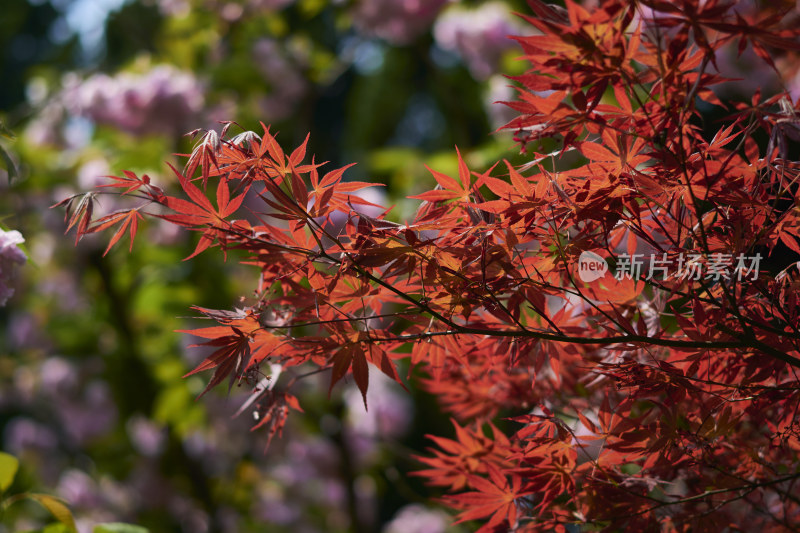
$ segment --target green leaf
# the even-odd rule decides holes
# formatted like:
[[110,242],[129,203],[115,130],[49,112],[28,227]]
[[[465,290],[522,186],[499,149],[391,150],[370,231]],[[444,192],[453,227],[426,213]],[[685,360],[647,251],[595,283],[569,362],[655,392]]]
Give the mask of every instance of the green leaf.
[[0,493],[5,492],[11,485],[18,470],[19,462],[17,458],[12,455],[2,452],[0,452]]
[[96,525],[93,530],[93,533],[149,533],[149,530],[140,526],[122,523],[106,523]]
[[3,165],[6,169],[8,173],[8,177],[9,183],[15,178],[19,177],[19,173],[15,164],[6,150],[0,145],[0,159],[2,159]]
[[75,531],[76,528],[73,517],[71,512],[62,500],[49,495],[33,493],[26,496],[28,498],[36,501],[44,507],[60,522]]

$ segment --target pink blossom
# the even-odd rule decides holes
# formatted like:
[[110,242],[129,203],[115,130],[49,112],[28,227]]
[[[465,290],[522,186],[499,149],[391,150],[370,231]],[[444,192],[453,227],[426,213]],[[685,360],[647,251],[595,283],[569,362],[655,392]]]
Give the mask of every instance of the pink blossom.
[[474,78],[483,81],[496,72],[503,53],[517,46],[514,40],[510,39],[509,35],[520,35],[524,30],[508,11],[508,6],[501,2],[489,2],[474,9],[454,8],[445,11],[438,19],[434,27],[434,37],[439,48],[458,54],[466,64]]
[[158,65],[145,74],[120,73],[113,77],[103,74],[94,75],[83,81],[73,75],[66,78],[62,97],[67,110],[74,115],[86,117],[98,124],[110,125],[135,135],[156,134],[178,135],[189,129],[204,106],[203,85],[190,73],[181,71],[169,65]]
[[[730,98],[736,96],[749,100],[754,91],[760,90],[763,94],[774,94],[781,90],[781,80],[778,73],[757,56],[755,52],[749,47],[740,55],[735,43],[730,43],[717,51],[715,55],[716,66],[720,75],[735,80],[713,86],[713,90],[716,94]],[[707,70],[714,73],[715,68],[711,65]]]
[[131,442],[138,452],[144,456],[149,457],[154,457],[159,455],[164,449],[166,442],[166,436],[163,429],[148,419],[140,415],[135,415],[127,421],[126,428]]
[[0,229],[0,306],[5,305],[7,301],[14,293],[14,288],[12,284],[13,278],[15,273],[16,265],[20,265],[25,263],[27,259],[26,254],[17,246],[26,241],[19,232],[14,230],[8,231]]
[[789,92],[793,101],[797,102],[800,98],[800,69],[789,82],[787,85],[787,89]]
[[68,396],[53,395],[56,400],[55,410],[63,423],[66,435],[75,443],[83,444],[108,432],[117,419],[117,409],[111,398],[111,392],[107,383],[103,381],[94,381],[85,385],[81,391]]
[[517,92],[513,89],[511,81],[504,76],[496,74],[488,78],[488,86],[484,98],[484,104],[490,124],[496,129],[506,124],[518,116],[518,112],[506,105],[498,102],[509,101],[515,101]]
[[364,35],[378,37],[396,45],[408,44],[421,34],[427,30],[447,0],[361,0],[353,12],[353,18],[356,29]]
[[192,9],[188,0],[156,0],[156,4],[162,15],[169,16],[182,17],[188,15]]
[[47,101],[29,123],[25,131],[25,136],[35,145],[45,145],[62,146],[67,144],[67,140],[64,137],[61,126],[66,118],[66,111],[62,103],[56,98],[52,98]]
[[404,507],[399,510],[391,522],[383,529],[383,533],[443,533],[447,530],[449,521],[448,517],[444,512],[437,510],[429,509],[419,504],[412,504]]
[[71,469],[64,472],[60,478],[57,490],[58,494],[62,496],[75,507],[90,508],[102,505],[103,499],[96,482],[86,472],[76,469]]
[[376,446],[380,441],[397,439],[403,436],[410,426],[413,415],[413,407],[409,398],[402,390],[399,385],[390,379],[374,366],[369,366],[369,387],[367,393],[368,410],[366,410],[361,392],[353,386],[345,392],[344,399],[348,409],[347,420],[347,429],[356,457],[361,461],[368,462],[377,450]]
[[77,171],[77,182],[80,190],[89,190],[109,182],[109,180],[105,177],[112,173],[106,160],[102,159],[92,159],[81,165]]
[[4,447],[10,452],[19,454],[27,451],[38,450],[45,450],[50,451],[56,449],[58,445],[58,438],[54,430],[46,425],[26,417],[14,417],[6,425],[3,437]]
[[41,387],[46,390],[48,394],[62,396],[70,394],[80,387],[78,370],[75,366],[65,359],[60,357],[50,357],[43,362],[40,368]]

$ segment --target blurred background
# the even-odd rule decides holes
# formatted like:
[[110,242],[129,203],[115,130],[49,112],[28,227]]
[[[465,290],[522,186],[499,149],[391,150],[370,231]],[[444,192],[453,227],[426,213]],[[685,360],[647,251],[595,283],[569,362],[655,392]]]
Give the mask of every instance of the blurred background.
[[[392,217],[410,216],[417,206],[402,199],[432,186],[424,165],[455,173],[454,144],[466,153],[470,166],[481,170],[502,157],[516,158],[510,133],[491,133],[512,117],[493,101],[513,99],[510,82],[498,73],[523,73],[517,46],[505,36],[529,30],[510,12],[527,10],[523,1],[451,2],[436,0],[3,0],[0,18],[0,156],[0,448],[19,457],[23,466],[9,493],[35,489],[66,499],[82,533],[105,521],[129,521],[155,532],[457,532],[475,528],[448,528],[449,515],[429,502],[438,495],[408,473],[421,467],[410,455],[425,452],[425,434],[452,435],[450,420],[419,388],[407,393],[377,373],[371,376],[368,414],[352,384],[338,386],[328,400],[326,374],[297,391],[306,414],[292,413],[282,439],[275,439],[265,454],[266,434],[248,431],[254,422],[248,413],[232,418],[248,393],[216,391],[195,402],[209,376],[181,377],[202,359],[203,351],[187,347],[198,339],[174,331],[198,326],[189,305],[228,310],[253,289],[257,273],[211,251],[185,263],[196,237],[158,223],[147,224],[130,254],[123,245],[102,258],[109,234],[74,242],[55,203],[127,168],[163,184],[170,180],[165,163],[192,149],[184,133],[195,128],[220,128],[219,120],[235,120],[244,128],[259,131],[259,120],[271,125],[286,149],[295,147],[311,132],[309,152],[335,166],[358,162],[347,176],[388,185],[371,191],[373,201],[397,206]],[[0,531],[40,530],[53,518],[32,504],[15,504],[3,514]],[[103,198],[102,210],[114,210],[114,198]]]
[[[469,524],[452,528],[449,513],[431,503],[439,494],[409,473],[422,467],[412,459],[429,445],[425,434],[452,435],[449,417],[417,386],[407,393],[375,372],[370,378],[369,413],[352,385],[338,385],[328,400],[326,374],[307,380],[297,392],[306,414],[292,413],[282,439],[275,439],[265,454],[266,434],[248,431],[254,422],[248,413],[233,419],[247,391],[215,391],[195,402],[209,376],[181,377],[203,359],[203,351],[187,347],[198,339],[174,331],[197,326],[190,305],[229,310],[255,286],[257,272],[211,251],[185,263],[196,237],[157,223],[147,224],[130,254],[122,245],[102,258],[108,234],[76,242],[64,232],[63,210],[48,207],[125,169],[149,174],[156,183],[169,183],[165,162],[177,163],[193,144],[183,133],[198,128],[220,128],[219,120],[235,120],[245,129],[259,130],[259,121],[270,124],[285,148],[294,148],[310,133],[309,153],[335,167],[358,161],[347,177],[386,184],[369,192],[371,201],[396,206],[391,217],[406,219],[417,207],[403,198],[433,186],[425,165],[446,173],[456,173],[454,145],[458,145],[471,168],[482,171],[501,158],[522,162],[509,133],[494,132],[514,115],[496,102],[515,98],[506,75],[525,71],[517,45],[505,36],[531,31],[511,11],[528,12],[523,0],[1,0],[0,35],[0,449],[21,459],[22,468],[9,492],[44,491],[67,500],[83,533],[102,521],[137,523],[153,532],[316,532],[453,533],[475,530]],[[726,48],[718,57],[721,72],[746,79],[720,88],[748,99],[758,87],[767,93],[785,87],[800,97],[799,61],[779,63],[784,79]],[[30,504],[15,504],[0,517],[0,531],[42,530],[52,517]],[[113,211],[114,199],[103,199],[100,207]]]

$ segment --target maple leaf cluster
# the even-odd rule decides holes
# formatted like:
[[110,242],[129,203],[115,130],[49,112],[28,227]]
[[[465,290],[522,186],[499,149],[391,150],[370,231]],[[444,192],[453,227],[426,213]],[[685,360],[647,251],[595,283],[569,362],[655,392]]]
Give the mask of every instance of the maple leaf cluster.
[[[129,171],[106,185],[143,202],[93,221],[91,215],[97,191],[65,200],[69,224],[79,236],[116,226],[109,248],[128,232],[132,242],[142,216],[160,218],[200,234],[194,255],[212,248],[241,251],[260,277],[249,304],[233,311],[198,309],[218,325],[192,332],[215,351],[191,373],[214,370],[209,386],[245,380],[266,360],[288,372],[297,367],[330,371],[330,388],[350,375],[366,400],[370,363],[403,385],[396,362],[405,358],[428,373],[421,383],[453,417],[455,438],[434,437],[421,475],[447,492],[444,502],[460,511],[459,520],[483,520],[482,531],[564,531],[568,523],[615,530],[716,531],[741,528],[783,532],[800,528],[800,418],[800,274],[794,262],[743,277],[739,259],[800,252],[797,143],[800,139],[799,107],[786,94],[753,96],[749,102],[721,102],[711,88],[727,80],[715,72],[716,53],[725,46],[750,47],[771,66],[773,53],[799,52],[798,31],[785,24],[789,3],[752,8],[719,0],[612,0],[591,11],[568,0],[565,8],[530,0],[532,15],[521,15],[537,32],[517,39],[531,68],[516,80],[519,100],[505,103],[520,114],[506,126],[532,159],[520,168],[503,161],[484,172],[471,171],[459,151],[456,177],[430,170],[437,187],[414,197],[422,202],[413,220],[401,223],[364,212],[360,190],[375,184],[344,180],[345,167],[322,173],[322,164],[306,161],[306,142],[287,155],[270,132],[205,133],[182,170],[173,169],[180,192],[174,196]],[[271,434],[280,432],[290,407],[300,408],[290,389],[302,373],[283,383],[257,384],[253,393]],[[625,260],[638,255],[673,272],[687,257],[705,276],[624,274]],[[608,273],[590,283],[580,276],[581,257],[588,253],[605,259]],[[705,125],[702,108],[726,113],[722,121]],[[544,137],[559,142],[558,151],[537,153]],[[509,418],[518,428],[506,435],[496,423]]]

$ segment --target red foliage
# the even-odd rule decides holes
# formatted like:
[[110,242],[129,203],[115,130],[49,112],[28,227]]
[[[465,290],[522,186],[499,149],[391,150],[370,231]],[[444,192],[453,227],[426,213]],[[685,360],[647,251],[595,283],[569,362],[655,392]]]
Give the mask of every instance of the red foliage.
[[[207,133],[177,177],[182,194],[174,197],[130,173],[108,185],[145,201],[136,208],[91,222],[94,193],[67,200],[69,224],[80,236],[119,224],[112,246],[128,228],[133,239],[139,214],[156,216],[201,234],[195,254],[211,248],[243,250],[262,276],[252,303],[237,312],[200,310],[220,326],[194,331],[216,350],[194,372],[215,369],[209,386],[243,377],[268,355],[284,368],[305,365],[331,370],[331,388],[348,373],[365,394],[370,362],[399,383],[394,360],[410,354],[413,365],[426,365],[431,378],[422,382],[457,419],[455,440],[436,437],[422,475],[450,492],[445,501],[462,512],[461,520],[485,519],[484,531],[564,531],[565,524],[584,524],[610,531],[710,531],[737,530],[784,531],[800,529],[800,418],[800,307],[798,266],[747,272],[757,253],[765,256],[780,245],[800,253],[797,144],[800,134],[798,107],[785,94],[722,105],[710,88],[725,80],[714,71],[716,51],[730,43],[752,48],[771,65],[770,52],[800,51],[796,30],[788,28],[781,3],[753,10],[741,3],[712,0],[612,0],[591,11],[569,0],[565,9],[530,0],[533,16],[524,16],[540,34],[517,38],[532,69],[518,78],[519,101],[506,103],[520,113],[508,126],[533,160],[519,169],[505,163],[483,173],[471,172],[460,155],[457,178],[431,170],[438,187],[415,197],[423,201],[414,220],[401,224],[359,212],[357,191],[371,184],[343,181],[344,167],[319,176],[320,164],[305,164],[305,143],[287,156],[265,126],[263,134]],[[288,385],[264,395],[265,423],[279,429],[291,404]],[[579,257],[590,252],[607,258],[611,270],[595,281],[582,281]],[[521,429],[506,437],[491,423],[497,416],[512,416]],[[264,209],[248,220],[241,206],[246,195],[261,197]],[[703,126],[700,105],[729,113],[723,122]],[[548,136],[562,143],[559,152],[537,154],[535,141]],[[342,230],[330,219],[336,210],[347,216]]]

